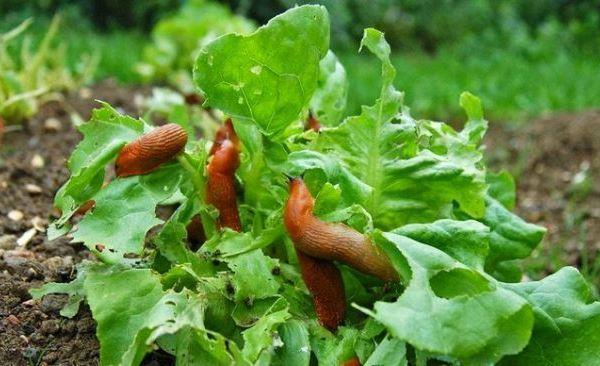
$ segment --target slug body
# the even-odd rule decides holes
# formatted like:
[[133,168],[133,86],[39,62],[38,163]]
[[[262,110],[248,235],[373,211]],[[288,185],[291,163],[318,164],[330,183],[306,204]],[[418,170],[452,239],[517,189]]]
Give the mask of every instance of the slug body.
[[236,231],[242,231],[237,205],[235,186],[235,172],[240,163],[239,156],[239,142],[232,125],[231,120],[227,120],[224,125],[216,134],[215,141],[210,152],[212,156],[207,168],[207,174],[206,199],[207,203],[212,204],[219,212],[219,217],[217,221],[219,228],[228,227]]
[[137,139],[123,147],[118,156],[116,162],[116,172],[117,176],[122,177],[145,174],[153,171],[162,164],[171,160],[180,152],[184,149],[188,136],[184,129],[178,125],[171,123],[154,129],[148,133],[141,136]]
[[350,359],[344,362],[343,362],[342,366],[361,366],[360,361],[358,358],[359,357],[354,357]]
[[324,222],[313,216],[314,199],[302,179],[296,178],[290,182],[290,196],[285,207],[284,220],[287,231],[294,243],[296,248],[304,253],[317,258],[342,262],[364,273],[372,275],[386,281],[395,281],[400,278],[390,262],[371,242],[366,236],[347,226],[342,224]]
[[342,278],[339,270],[333,262],[312,257],[305,254],[296,249],[297,256],[299,261],[302,277],[313,298],[313,303],[317,317],[322,325],[330,330],[334,330],[340,325],[344,318],[346,310],[346,302],[344,288]]
[[321,125],[319,121],[311,114],[310,114],[307,120],[306,125],[306,129],[309,130],[309,129],[315,131],[315,132],[319,132],[320,131],[322,126]]

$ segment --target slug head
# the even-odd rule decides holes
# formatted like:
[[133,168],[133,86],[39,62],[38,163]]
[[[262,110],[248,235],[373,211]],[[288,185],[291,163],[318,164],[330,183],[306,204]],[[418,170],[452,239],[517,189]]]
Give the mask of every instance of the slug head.
[[290,195],[286,204],[284,212],[284,222],[289,235],[293,238],[301,236],[303,230],[307,229],[307,220],[312,216],[314,204],[314,200],[304,181],[300,178],[295,178],[290,181]]

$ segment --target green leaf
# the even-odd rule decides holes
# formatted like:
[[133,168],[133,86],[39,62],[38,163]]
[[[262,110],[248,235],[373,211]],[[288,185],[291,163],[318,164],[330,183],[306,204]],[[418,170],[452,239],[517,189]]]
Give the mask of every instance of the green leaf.
[[271,272],[276,265],[276,260],[263,254],[263,251],[257,249],[228,259],[228,265],[233,273],[232,280],[235,290],[235,297],[236,301],[259,299],[276,295],[279,288],[279,283]]
[[391,231],[396,234],[405,236],[419,242],[427,244],[439,249],[459,261],[469,266],[483,271],[485,261],[489,248],[489,240],[490,232],[489,228],[479,222],[473,220],[459,221],[443,219],[427,224],[410,224]]
[[334,335],[321,326],[314,323],[310,323],[309,327],[311,347],[318,361],[319,365],[338,365],[354,357],[355,352],[354,348],[358,338],[359,334],[358,330],[350,327],[340,327]]
[[498,173],[487,172],[486,177],[486,181],[489,185],[488,190],[488,194],[502,204],[506,209],[511,210],[515,209],[516,199],[516,186],[513,176],[507,171],[502,171]]
[[407,366],[408,364],[406,353],[406,347],[404,342],[400,340],[389,337],[386,337],[377,347],[368,359],[364,365],[369,366],[387,365],[392,366]]
[[71,177],[60,189],[56,195],[54,205],[62,211],[62,216],[52,224],[57,230],[64,225],[79,205],[91,198],[101,187],[104,181],[104,172],[106,164],[115,158],[122,147],[142,134],[147,127],[144,122],[121,114],[106,103],[102,103],[103,108],[93,110],[91,120],[81,125],[78,130],[83,134],[83,139],[73,152],[68,162],[68,167],[71,173]]
[[32,288],[29,291],[33,299],[40,299],[47,294],[58,293],[67,294],[69,297],[67,304],[60,310],[60,315],[69,318],[74,317],[78,312],[80,304],[83,301],[86,294],[83,286],[87,273],[88,267],[92,265],[89,261],[85,261],[77,265],[77,277],[72,282],[66,283],[46,283],[40,288]]
[[[373,312],[366,311],[386,327],[393,336],[410,344],[416,348],[436,354],[454,357],[467,364],[490,364],[497,361],[504,355],[518,353],[528,344],[533,324],[533,313],[529,304],[521,297],[502,287],[492,278],[481,271],[464,265],[437,249],[405,237],[390,233],[375,234],[376,242],[383,248],[407,283],[406,289],[395,302],[376,301]],[[410,277],[406,279],[407,267]]]
[[153,308],[163,297],[162,287],[158,276],[148,269],[113,270],[108,268],[103,270],[95,271],[88,273],[84,286],[86,297],[94,318],[97,323],[97,336],[101,344],[100,357],[101,364],[106,366],[121,365],[123,358],[137,334],[145,325],[152,313]]
[[339,124],[346,106],[348,89],[348,83],[345,69],[333,52],[330,50],[320,63],[320,69],[317,88],[311,100],[310,105],[311,110],[314,115],[323,126],[335,126]]
[[267,24],[248,36],[230,34],[219,38],[202,48],[195,64],[194,77],[196,84],[206,95],[206,103],[223,111],[235,119],[252,121],[265,133],[270,135],[282,131],[297,118],[308,104],[316,88],[319,74],[319,62],[327,53],[329,42],[329,21],[326,9],[321,6],[306,5],[294,8],[270,20]]
[[[453,202],[458,202],[461,209],[475,217],[483,216],[485,209],[484,200],[485,186],[483,170],[480,166],[481,156],[474,141],[454,131],[451,127],[437,122],[413,120],[402,103],[403,95],[394,88],[393,83],[396,72],[389,59],[390,49],[381,32],[367,28],[360,46],[365,46],[382,61],[382,86],[379,98],[372,107],[363,106],[361,115],[346,118],[337,128],[326,129],[317,137],[316,148],[335,161],[355,177],[352,186],[357,187],[357,180],[371,189],[367,197],[353,197],[352,203],[360,203],[371,214],[376,226],[385,229],[391,229],[403,224],[415,222],[425,222],[441,218],[450,218]],[[301,165],[297,155],[307,155],[305,151],[290,154],[290,158],[298,169]],[[354,191],[368,191],[363,187]],[[304,157],[304,168],[309,167]],[[348,188],[340,185],[343,191]]]
[[277,333],[276,330],[279,325],[284,323],[290,316],[287,307],[286,309],[275,312],[264,316],[258,320],[254,326],[242,332],[244,343],[243,351],[244,356],[252,362],[256,361],[261,353],[265,351],[267,348],[275,346],[274,338]]
[[[198,295],[187,291],[179,293],[169,292],[163,295],[147,314],[144,324],[138,330],[127,351],[123,356],[121,364],[126,365],[139,365],[143,359],[144,355],[152,350],[153,343],[157,341],[160,337],[167,335],[173,335],[182,330],[193,329],[198,329],[203,330],[204,326],[203,321],[203,315],[205,307],[205,299]],[[180,346],[182,344],[176,344],[176,353]]]
[[546,232],[545,228],[535,225],[526,222],[505,208],[501,203],[490,197],[486,198],[486,212],[481,221],[490,228],[490,249],[488,257],[486,261],[486,271],[495,275],[499,275],[501,273],[494,273],[496,267],[502,262],[525,258],[529,256],[533,250],[537,247],[543,238]]
[[[183,174],[178,164],[162,167],[147,175],[119,178],[112,182],[93,197],[96,202],[95,207],[91,213],[87,214],[79,224],[73,235],[73,242],[83,242],[86,247],[95,252],[104,260],[110,262],[119,261],[126,253],[141,254],[147,230],[163,222],[156,217],[155,212],[156,205],[173,195],[177,190]],[[104,249],[99,253],[97,244],[103,245]]]
[[464,109],[468,117],[468,121],[461,133],[471,144],[479,144],[483,138],[488,126],[487,122],[483,116],[483,110],[480,99],[468,92],[463,92],[460,96],[459,104]]
[[536,317],[535,329],[529,345],[521,354],[504,359],[501,365],[561,366],[576,365],[594,365],[600,358],[600,335],[597,330],[600,326],[600,302],[594,301],[589,286],[578,271],[571,267],[566,267],[540,281],[512,284],[505,284],[504,286],[527,299],[533,306]]
[[279,326],[278,333],[284,346],[276,349],[273,361],[273,365],[278,365],[285,366],[289,365],[298,366],[309,366],[311,352],[308,329],[304,322],[297,320],[289,320]]

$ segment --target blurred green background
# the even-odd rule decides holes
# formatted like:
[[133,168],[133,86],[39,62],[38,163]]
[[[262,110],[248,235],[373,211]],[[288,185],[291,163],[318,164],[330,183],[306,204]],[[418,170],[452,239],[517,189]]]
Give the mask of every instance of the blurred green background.
[[[397,86],[406,92],[406,99],[416,116],[449,120],[459,118],[458,95],[465,89],[483,98],[488,118],[493,120],[515,122],[556,111],[571,111],[598,107],[600,100],[600,0],[571,1],[563,0],[540,0],[528,1],[506,0],[333,0],[314,1],[274,0],[229,0],[219,2],[235,14],[252,19],[259,25],[297,3],[321,3],[330,10],[332,25],[332,47],[347,69],[350,81],[349,103],[346,114],[354,113],[364,104],[371,103],[378,93],[379,64],[370,56],[358,54],[358,44],[364,27],[375,27],[384,31],[394,51],[393,61],[398,70]],[[159,20],[174,16],[187,1],[176,0],[124,1],[120,0],[2,0],[0,4],[0,32],[7,31],[30,16],[36,20],[28,32],[33,43],[38,42],[43,36],[53,15],[59,11],[63,19],[57,41],[68,45],[67,64],[75,69],[82,53],[98,55],[99,63],[93,79],[98,80],[112,77],[123,83],[140,83],[146,81],[133,67],[144,57],[145,49],[152,40],[153,29]],[[201,5],[207,1],[194,0]]]

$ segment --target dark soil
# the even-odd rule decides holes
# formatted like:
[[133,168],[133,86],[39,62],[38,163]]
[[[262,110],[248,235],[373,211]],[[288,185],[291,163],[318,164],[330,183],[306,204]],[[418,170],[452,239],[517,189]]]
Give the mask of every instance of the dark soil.
[[[32,301],[27,289],[52,281],[69,282],[73,277],[74,265],[83,259],[93,259],[82,246],[70,244],[66,239],[47,241],[43,228],[55,215],[52,203],[55,192],[68,176],[65,166],[66,160],[80,137],[70,122],[70,113],[77,111],[83,120],[88,120],[91,109],[98,106],[94,99],[104,100],[132,115],[138,112],[134,102],[135,94],[148,94],[146,89],[118,87],[111,83],[105,83],[69,96],[64,101],[45,104],[36,117],[25,125],[23,131],[7,133],[0,149],[0,365],[96,365],[98,361],[98,343],[95,337],[95,325],[87,307],[83,306],[73,319],[62,318],[58,313],[66,298],[58,295],[48,295],[41,301]],[[558,265],[570,264],[585,268],[590,264],[600,246],[600,141],[600,112],[590,112],[533,121],[522,130],[510,130],[493,124],[486,141],[491,166],[506,167],[518,176],[518,213],[528,220],[547,227],[549,232],[544,244],[532,262],[542,272],[554,271]],[[573,189],[575,177],[586,168],[590,177],[598,179],[587,189]],[[148,365],[168,365],[169,359],[156,352],[145,360]],[[25,245],[17,245],[17,240],[34,227],[40,228]],[[58,130],[48,129],[48,118],[56,118],[60,123]],[[14,210],[19,210],[23,217],[16,221]],[[44,165],[39,167],[40,156]]]
[[[98,365],[98,343],[95,337],[95,325],[88,308],[82,308],[72,320],[60,317],[59,312],[67,299],[60,295],[48,295],[41,301],[32,301],[27,289],[51,281],[68,282],[73,278],[74,264],[91,256],[81,245],[70,245],[67,239],[48,241],[43,231],[48,222],[58,214],[53,208],[53,197],[56,191],[67,178],[66,160],[81,137],[71,123],[70,114],[77,111],[85,121],[89,118],[92,109],[99,106],[95,99],[104,100],[132,115],[138,114],[133,102],[135,93],[145,93],[146,89],[121,88],[110,82],[106,82],[90,89],[85,89],[66,97],[64,101],[46,103],[36,116],[25,124],[22,131],[6,133],[0,152],[0,365]],[[24,245],[18,245],[17,240],[34,227],[41,229]],[[59,124],[47,122],[51,118],[58,119]],[[23,218],[16,220],[20,214],[15,214],[14,210],[20,211]]]
[[518,196],[517,211],[526,220],[546,227],[548,232],[543,244],[535,253],[530,263],[539,274],[548,274],[565,265],[577,266],[596,286],[600,286],[600,261],[594,266],[597,254],[600,249],[600,110],[574,114],[566,114],[531,121],[521,130],[509,130],[494,126],[488,135],[486,142],[490,156],[490,164],[496,167],[505,166],[517,177]]

